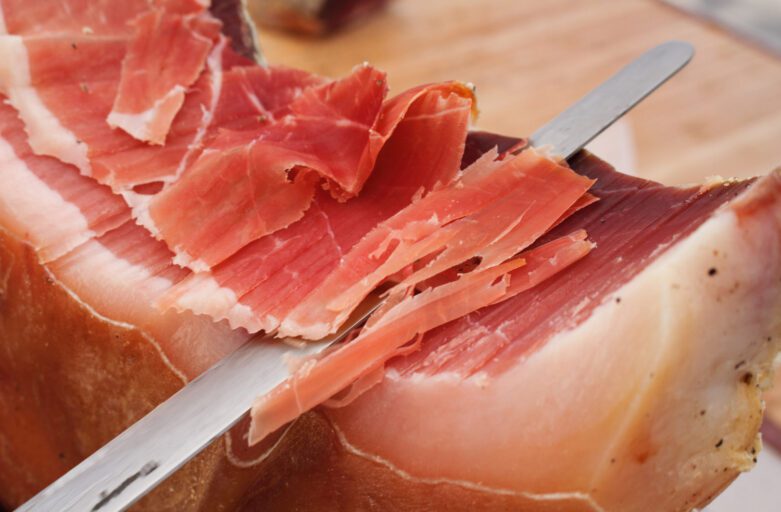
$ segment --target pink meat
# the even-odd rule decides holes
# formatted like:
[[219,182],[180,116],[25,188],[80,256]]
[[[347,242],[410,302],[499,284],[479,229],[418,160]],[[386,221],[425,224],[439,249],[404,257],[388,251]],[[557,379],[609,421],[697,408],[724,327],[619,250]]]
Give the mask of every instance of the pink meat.
[[423,192],[435,189],[451,182],[457,174],[471,109],[471,94],[456,83],[430,86],[405,93],[387,102],[380,118],[395,129],[379,155],[374,171],[358,197],[343,203],[335,200],[325,191],[318,192],[311,207],[299,222],[249,245],[208,273],[196,274],[176,287],[163,304],[227,319],[235,326],[242,326],[252,331],[263,329],[270,331],[277,327],[280,319],[323,281],[337,267],[344,256],[374,227],[406,206]]
[[[200,271],[206,270],[226,259],[251,242],[285,227],[302,217],[311,202],[319,176],[335,178],[365,167],[367,175],[375,163],[376,151],[372,147],[374,121],[378,117],[386,90],[384,74],[367,66],[361,66],[344,79],[308,89],[288,105],[289,113],[274,122],[270,119],[258,128],[221,132],[197,161],[187,169],[180,180],[155,197],[151,204],[150,215],[158,234],[178,254],[178,262]],[[356,90],[365,91],[364,96],[355,100],[353,96]]]
[[588,190],[592,182],[579,176],[530,150],[500,163],[482,160],[466,170],[458,182],[434,192],[414,203],[379,225],[356,245],[316,291],[298,304],[281,323],[280,332],[286,335],[298,335],[315,339],[334,331],[353,309],[372,289],[386,278],[424,258],[436,255],[433,261],[407,278],[407,282],[414,283],[437,274],[486,251],[488,255],[499,255],[485,266],[495,265],[517,253],[547,230]]
[[219,37],[221,25],[218,21],[207,15],[193,13],[184,15],[163,9],[156,9],[142,14],[132,21],[134,31],[128,43],[127,51],[123,60],[117,95],[107,119],[109,126],[122,129],[138,140],[158,144],[163,144],[176,114],[183,105],[186,91],[200,77],[212,47]]
[[39,34],[68,33],[73,35],[86,33],[102,35],[128,35],[132,30],[127,22],[149,9],[150,3],[146,0],[130,0],[119,2],[112,0],[64,0],[56,2],[30,2],[23,0],[3,0],[2,5],[3,33],[20,35],[29,34]]

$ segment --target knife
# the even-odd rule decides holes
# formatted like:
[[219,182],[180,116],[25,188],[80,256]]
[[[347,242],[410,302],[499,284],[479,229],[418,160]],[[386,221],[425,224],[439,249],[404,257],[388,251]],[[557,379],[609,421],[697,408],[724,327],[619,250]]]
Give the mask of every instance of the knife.
[[[299,340],[284,340],[269,338],[251,340],[195,379],[122,433],[20,507],[17,511],[28,512],[74,511],[117,512],[128,508],[235,424],[250,408],[255,398],[272,390],[289,376],[284,358],[291,356],[302,357],[316,354],[344,338],[351,329],[361,324],[381,303],[380,293],[373,293],[355,311],[339,332],[322,340],[303,343]],[[547,148],[551,154],[567,159],[685,66],[693,55],[693,47],[686,42],[670,41],[649,50],[534,133],[530,139],[531,146]]]

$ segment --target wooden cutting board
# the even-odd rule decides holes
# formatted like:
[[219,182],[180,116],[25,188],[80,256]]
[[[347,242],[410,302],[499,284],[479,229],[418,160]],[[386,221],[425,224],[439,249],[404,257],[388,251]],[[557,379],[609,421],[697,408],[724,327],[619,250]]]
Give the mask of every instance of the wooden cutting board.
[[322,40],[268,31],[261,32],[261,44],[270,62],[299,67],[331,76],[339,76],[365,60],[387,71],[393,92],[423,82],[456,79],[476,83],[481,114],[477,127],[515,135],[528,134],[641,52],[667,39],[684,39],[696,45],[697,53],[690,66],[628,116],[637,151],[637,174],[670,183],[686,183],[716,174],[741,177],[765,173],[781,164],[781,59],[707,23],[652,0],[548,0],[544,2],[513,0],[395,0],[383,11],[364,23]]

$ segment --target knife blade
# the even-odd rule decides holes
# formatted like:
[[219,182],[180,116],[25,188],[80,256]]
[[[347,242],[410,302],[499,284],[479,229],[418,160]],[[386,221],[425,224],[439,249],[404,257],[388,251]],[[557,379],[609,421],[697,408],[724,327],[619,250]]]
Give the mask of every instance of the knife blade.
[[659,45],[641,55],[570,107],[534,132],[529,141],[532,146],[539,148],[547,146],[551,148],[553,153],[566,159],[570,157],[679,71],[689,62],[695,50],[689,43],[678,41],[670,41]]
[[[314,355],[342,339],[352,328],[361,324],[381,304],[380,293],[374,293],[363,302],[338,333],[319,341],[302,344],[300,340],[259,339],[248,342],[188,384],[130,427],[20,507],[19,512],[81,511],[114,512],[125,510],[230,428],[248,411],[256,397],[268,392],[289,376],[284,358]],[[649,50],[533,134],[530,141],[533,146],[550,148],[552,153],[566,159],[571,156],[688,63],[693,54],[693,47],[686,42],[670,41]]]

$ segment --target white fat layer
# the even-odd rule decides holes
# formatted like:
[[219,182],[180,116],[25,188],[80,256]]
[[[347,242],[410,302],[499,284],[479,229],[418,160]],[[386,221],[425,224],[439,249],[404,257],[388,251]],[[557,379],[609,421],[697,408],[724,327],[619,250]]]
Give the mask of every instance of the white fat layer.
[[[263,320],[248,306],[237,300],[234,304],[230,307],[225,314],[219,316],[219,320],[227,320],[230,326],[234,329],[244,329],[251,333],[256,333],[262,330],[269,332],[276,328],[277,322],[272,315],[267,315]],[[232,291],[226,288],[221,289],[227,291],[234,295]]]
[[[174,263],[181,267],[188,268],[194,272],[203,273],[209,272],[211,268],[209,264],[202,260],[194,257],[187,252],[182,246],[176,246],[174,249],[175,255],[173,259]],[[149,223],[153,224],[151,217],[148,213],[144,218]]]
[[527,500],[540,502],[547,501],[567,501],[574,500],[581,501],[588,506],[595,512],[606,512],[588,493],[573,492],[530,493],[510,489],[490,487],[478,482],[445,478],[424,478],[416,477],[405,471],[386,459],[362,450],[350,443],[342,430],[336,425],[332,425],[343,448],[351,454],[383,466],[402,479],[416,483],[434,486],[441,485],[451,485],[487,494],[506,496],[513,496]]
[[314,340],[322,339],[337,330],[336,326],[341,324],[348,316],[349,314],[341,313],[333,323],[321,322],[302,324],[286,316],[279,325],[276,335],[276,337],[300,337],[305,339]]
[[236,294],[230,289],[223,287],[209,274],[199,274],[188,278],[194,281],[188,281],[188,292],[183,294],[177,298],[176,302],[177,308],[190,310],[199,313],[211,310],[227,310],[234,306],[237,302]]
[[52,156],[66,163],[74,165],[86,176],[92,175],[88,157],[88,148],[85,142],[79,140],[72,132],[61,125],[59,121],[46,106],[34,88],[30,87],[15,87],[7,91],[11,105],[15,107],[24,123],[30,146],[36,154]]
[[[758,193],[778,185],[778,175],[761,180],[736,201],[756,199],[764,207],[739,220],[732,207],[723,207],[694,232],[664,253],[593,311],[589,319],[571,330],[557,334],[539,350],[525,356],[505,372],[488,378],[491,385],[480,387],[469,381],[394,374],[346,409],[328,411],[352,445],[383,458],[412,475],[426,478],[443,477],[482,482],[488,485],[535,492],[541,489],[588,491],[604,508],[637,511],[658,500],[660,510],[678,509],[692,494],[703,497],[717,492],[739,472],[750,468],[762,409],[758,386],[744,382],[748,374],[760,384],[766,382],[781,334],[781,281],[767,277],[781,275],[781,199],[767,205]],[[392,417],[396,425],[414,425],[414,435],[401,435],[376,418]]]
[[85,175],[91,175],[91,169],[87,155],[88,151],[87,145],[81,141],[69,130],[65,128],[48,108],[32,85],[27,51],[23,39],[18,36],[1,36],[0,41],[0,88],[8,97],[8,101],[15,107],[24,123],[31,147],[36,154],[53,156],[64,162],[75,165]]
[[[231,432],[224,434],[226,455],[228,459],[234,466],[242,468],[248,468],[256,466],[270,457],[282,444],[291,430],[296,424],[298,420],[296,419],[288,425],[280,436],[270,447],[255,458],[246,460],[241,458],[235,454],[233,447],[233,442]],[[245,431],[242,436],[246,439],[249,433]]]
[[140,194],[131,190],[123,190],[119,192],[127,204],[132,210],[133,216],[138,224],[145,228],[158,240],[162,238],[160,233],[156,226],[152,220],[150,210],[151,202],[154,196],[146,194]]
[[141,112],[121,112],[116,110],[112,110],[107,117],[108,124],[113,128],[120,128],[138,140],[145,141],[149,141],[153,139],[152,127],[156,123],[162,107],[172,100],[183,97],[185,93],[185,88],[180,85],[175,85],[162,97],[157,99],[149,109]]
[[[20,234],[36,248],[44,261],[55,259],[94,236],[85,217],[79,208],[64,199],[33,173],[5,139],[0,138],[0,212],[7,225],[17,226]],[[56,216],[56,224],[52,221]]]
[[264,323],[260,321],[250,307],[241,303],[234,291],[229,288],[221,286],[209,273],[202,273],[188,277],[186,292],[176,296],[174,304],[178,311],[188,310],[198,314],[206,314],[217,320],[226,320],[233,329],[245,328],[251,334],[267,327]]
[[[86,280],[91,280],[96,268],[106,269],[101,273],[104,284],[103,289],[99,291],[95,288],[96,296],[105,299],[106,303],[114,302],[111,298],[118,290],[127,289],[133,291],[128,293],[126,300],[130,301],[132,295],[136,295],[135,300],[142,307],[147,307],[151,300],[168,290],[174,284],[170,279],[152,274],[146,266],[134,264],[118,256],[98,241],[84,246],[78,253],[72,253],[58,263],[64,268],[74,269],[71,275],[78,277],[84,276]],[[79,264],[79,259],[83,259],[88,265]]]
[[0,80],[3,90],[14,87],[22,87],[29,86],[31,82],[28,54],[22,37],[14,35],[5,35],[0,38]]

